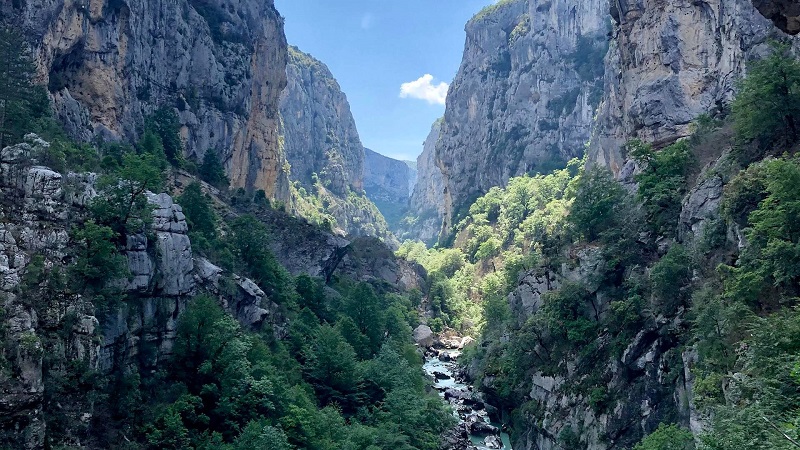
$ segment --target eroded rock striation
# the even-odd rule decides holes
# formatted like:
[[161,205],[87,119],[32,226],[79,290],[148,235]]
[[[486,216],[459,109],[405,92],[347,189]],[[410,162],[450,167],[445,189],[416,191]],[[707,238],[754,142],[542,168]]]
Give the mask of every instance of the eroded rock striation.
[[614,23],[614,36],[607,59],[603,103],[598,112],[597,123],[589,153],[589,162],[607,167],[619,177],[625,166],[626,159],[621,148],[629,139],[639,138],[660,148],[689,135],[692,121],[702,114],[714,114],[725,109],[734,95],[737,81],[745,74],[747,62],[765,54],[769,49],[768,39],[779,36],[779,31],[755,9],[749,0],[719,0],[700,2],[683,0],[671,2],[644,1],[611,3],[611,13]]
[[578,2],[563,0],[513,0],[492,5],[474,17],[466,26],[467,37],[462,64],[449,90],[446,110],[436,151],[436,159],[444,178],[445,231],[449,229],[456,214],[492,187],[504,184],[510,177],[562,167],[567,160],[583,154],[585,143],[589,140],[594,111],[602,96],[603,59],[607,48],[607,0],[590,0]]
[[41,81],[47,84],[58,116],[72,135],[87,141],[94,138],[135,140],[142,129],[143,117],[159,107],[176,108],[180,118],[187,156],[201,159],[207,150],[217,152],[224,162],[233,186],[254,190],[263,189],[269,197],[287,200],[289,195],[285,159],[279,147],[279,97],[286,83],[287,48],[282,21],[271,0],[234,0],[228,3],[217,0],[182,0],[167,2],[136,0],[110,1],[36,0],[24,2],[4,2],[0,7],[4,20],[23,30],[32,43]]

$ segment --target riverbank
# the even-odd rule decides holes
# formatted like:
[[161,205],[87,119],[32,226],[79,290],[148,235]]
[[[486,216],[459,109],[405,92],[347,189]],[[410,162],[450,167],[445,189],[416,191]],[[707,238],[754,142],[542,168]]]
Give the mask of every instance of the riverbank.
[[424,353],[425,362],[423,369],[433,382],[433,386],[445,402],[449,403],[459,421],[457,426],[444,435],[443,450],[511,450],[510,439],[500,421],[500,411],[486,402],[482,393],[476,391],[471,383],[463,377],[457,362],[463,348],[474,340],[469,337],[463,337],[449,330],[440,334],[434,334],[424,325],[415,330],[415,339]]

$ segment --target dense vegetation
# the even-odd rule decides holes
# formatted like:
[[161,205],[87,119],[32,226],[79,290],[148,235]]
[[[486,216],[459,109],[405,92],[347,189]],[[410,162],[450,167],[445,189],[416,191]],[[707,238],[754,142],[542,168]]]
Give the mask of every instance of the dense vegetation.
[[[194,170],[194,164],[184,160],[178,120],[171,107],[158,108],[145,119],[140,139],[133,144],[100,142],[85,145],[71,141],[51,116],[46,96],[0,97],[4,122],[0,123],[4,145],[20,142],[26,132],[35,131],[52,144],[31,158],[58,171],[96,172],[98,196],[71,220],[69,255],[58,261],[34,254],[15,293],[17,300],[39,316],[42,326],[16,340],[8,339],[8,330],[0,326],[0,383],[14,376],[10,355],[42,359],[47,448],[60,448],[245,449],[438,449],[440,433],[454,420],[437,395],[431,394],[410,334],[417,319],[409,297],[382,283],[369,284],[336,277],[328,284],[304,275],[292,277],[268,249],[274,237],[256,216],[237,213],[236,206],[246,210],[284,208],[279,204],[271,205],[263,192],[227,191],[228,181],[214,151],[208,151],[197,171],[200,178],[224,191],[218,196],[197,180],[185,186],[175,200],[183,206],[195,252],[225,269],[219,293],[201,292],[192,299],[157,298],[151,293],[127,291],[128,263],[124,250],[131,240],[155,242],[148,192],[170,189],[168,175],[178,166]],[[97,345],[104,327],[127,315],[133,322],[149,307],[156,308],[153,330],[175,319],[175,343],[166,360],[158,348],[161,337],[137,336],[132,356],[118,343],[118,357],[110,371],[91,366],[89,354],[75,357],[72,348],[84,339]],[[221,306],[237,292],[233,272],[252,278],[268,295],[262,306],[285,319],[246,330]],[[24,54],[19,61],[27,67],[16,82],[27,93],[40,92],[30,81],[33,68]],[[0,448],[17,444],[14,430],[1,429]],[[0,37],[0,52],[10,52],[7,40],[19,38],[6,29]],[[160,312],[178,300],[182,314],[174,319]],[[99,318],[99,326],[83,324],[91,316]]]
[[[598,414],[612,411],[625,394],[614,384],[613,369],[641,330],[656,330],[669,345],[661,359],[668,368],[660,383],[672,385],[682,376],[686,354],[692,363],[695,403],[707,429],[694,439],[679,411],[668,411],[648,427],[653,431],[635,449],[795,449],[800,423],[800,315],[796,303],[800,292],[800,191],[800,158],[794,156],[800,87],[800,64],[779,44],[771,56],[753,64],[728,117],[699,117],[692,137],[658,149],[640,141],[629,142],[624,151],[639,164],[633,193],[614,180],[610,173],[575,160],[562,172],[511,179],[506,188],[494,188],[470,206],[468,216],[453,228],[452,248],[427,249],[420,243],[404,242],[399,255],[422,263],[429,271],[428,302],[434,328],[448,326],[482,334],[482,340],[467,352],[466,366],[491,398],[507,411],[515,433],[553,431],[543,427],[545,407],[530,396],[533,374],[567,378],[566,393]],[[719,217],[706,220],[696,233],[685,230],[679,220],[683,203],[691,187],[717,176],[725,185]],[[506,298],[526,275],[540,283],[543,294],[538,304],[523,306]],[[580,427],[568,424],[555,439],[566,448],[581,448]]]

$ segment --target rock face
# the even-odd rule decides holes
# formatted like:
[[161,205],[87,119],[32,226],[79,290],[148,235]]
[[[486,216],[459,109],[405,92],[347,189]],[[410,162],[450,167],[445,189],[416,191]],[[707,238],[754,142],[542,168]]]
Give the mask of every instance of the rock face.
[[430,246],[436,243],[440,231],[445,211],[444,196],[444,183],[441,171],[436,164],[435,146],[438,141],[443,120],[441,119],[435,122],[423,146],[423,151],[417,159],[417,179],[410,199],[407,219],[402,222],[397,232],[400,239],[410,239],[421,240]]
[[233,186],[265,190],[268,196],[284,200],[288,199],[288,180],[284,170],[285,160],[278,143],[279,97],[286,83],[286,45],[282,20],[271,0],[179,0],[167,2],[140,0],[105,1],[36,0],[24,2],[2,2],[0,16],[22,29],[33,44],[40,80],[48,85],[57,115],[72,135],[85,140],[98,136],[108,139],[134,140],[142,130],[143,117],[158,107],[175,107],[179,113],[187,156],[200,159],[208,151],[216,151],[224,162]]
[[[13,378],[0,373],[0,432],[14,441],[14,448],[42,448],[46,424],[42,409],[44,395],[43,354],[47,353],[64,361],[81,362],[103,374],[117,368],[141,364],[152,370],[171,354],[179,317],[192,297],[202,291],[215,295],[225,309],[246,327],[256,329],[267,323],[279,335],[284,332],[286,320],[279,309],[252,280],[227,273],[202,258],[194,259],[183,210],[166,194],[146,194],[153,208],[151,232],[128,236],[122,253],[127,261],[129,276],[117,285],[127,293],[127,300],[100,317],[95,317],[95,307],[87,300],[68,295],[41,296],[36,290],[43,286],[25,286],[23,277],[35,258],[41,258],[45,268],[62,267],[75,257],[70,231],[87,219],[86,207],[97,194],[94,174],[62,174],[36,164],[37,156],[45,152],[49,144],[34,135],[28,135],[24,143],[0,150],[0,276],[0,297],[5,315],[2,323],[9,348],[16,351],[3,354]],[[64,409],[65,420],[79,427],[84,406]],[[221,287],[222,276],[229,277],[239,289]],[[73,324],[66,338],[52,331],[62,329],[65,323]],[[59,399],[65,405],[84,400]],[[65,322],[67,315],[75,317]]]
[[767,18],[773,21],[774,24],[786,33],[793,35],[800,33],[800,3],[794,0],[752,0],[753,5]]
[[660,147],[689,135],[691,122],[701,114],[715,112],[724,108],[733,96],[736,83],[745,72],[747,61],[763,54],[768,48],[767,39],[781,33],[754,8],[749,0],[718,0],[701,2],[682,0],[670,2],[639,0],[612,2],[611,13],[614,23],[614,38],[607,58],[604,95],[589,153],[589,162],[607,167],[619,176],[625,165],[625,157],[620,147],[631,138],[639,138]]
[[369,149],[365,149],[364,182],[364,188],[368,197],[378,204],[386,203],[405,206],[408,202],[410,194],[409,187],[412,183],[412,169],[404,162],[387,157]]
[[364,193],[365,150],[360,140],[347,98],[326,66],[311,56],[291,47],[287,69],[288,85],[281,98],[282,136],[284,147],[290,167],[290,177],[301,184],[306,193],[311,193],[315,204],[311,207],[295,206],[295,213],[305,217],[323,212],[330,215],[336,223],[331,225],[341,235],[364,236],[378,236],[395,245],[394,239],[389,232],[385,219]]
[[502,185],[512,176],[562,167],[569,158],[583,155],[584,145],[589,139],[595,109],[602,95],[603,57],[607,49],[608,0],[589,0],[578,2],[563,0],[514,0],[487,7],[466,25],[467,38],[462,63],[448,93],[446,110],[435,157],[444,177],[444,229],[448,231],[453,222],[453,216],[494,186]]
[[366,158],[364,169],[364,186],[366,195],[377,207],[386,220],[391,230],[397,230],[399,222],[408,209],[410,190],[416,178],[416,171],[405,162],[393,159],[380,154],[369,149],[365,149]]
[[294,47],[290,47],[287,71],[288,84],[281,98],[280,110],[283,120],[284,149],[291,168],[291,177],[307,186],[314,184],[313,173],[317,175],[322,184],[339,196],[346,196],[348,188],[359,193],[363,188],[365,151],[360,140],[347,98],[328,68],[320,61]]

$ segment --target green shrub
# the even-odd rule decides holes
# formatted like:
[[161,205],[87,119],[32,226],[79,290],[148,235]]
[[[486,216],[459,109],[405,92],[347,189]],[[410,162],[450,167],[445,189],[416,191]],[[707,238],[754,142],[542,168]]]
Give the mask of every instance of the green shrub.
[[656,312],[669,316],[677,312],[678,307],[685,305],[688,299],[687,289],[692,279],[691,258],[682,245],[673,245],[668,251],[653,267],[650,274],[650,278],[652,289],[656,302]]
[[661,424],[656,431],[649,435],[633,448],[636,450],[694,450],[694,440],[691,432],[675,425],[669,425]]
[[[737,153],[740,162],[746,164],[756,160],[770,147],[775,147],[779,150],[787,149],[797,142],[800,123],[800,62],[792,56],[789,45],[774,44],[772,54],[764,59],[749,65],[747,76],[740,84],[738,93],[732,105],[735,130],[742,144]],[[746,143],[754,142],[758,151],[748,151]]]
[[682,199],[687,189],[686,182],[693,159],[688,142],[684,140],[669,146],[659,151],[655,151],[651,146],[640,141],[633,141],[627,144],[629,153],[637,162],[643,166],[640,174],[636,175],[635,179],[639,184],[638,195],[644,206],[647,220],[654,232],[660,235],[669,235],[675,233],[680,212]]

